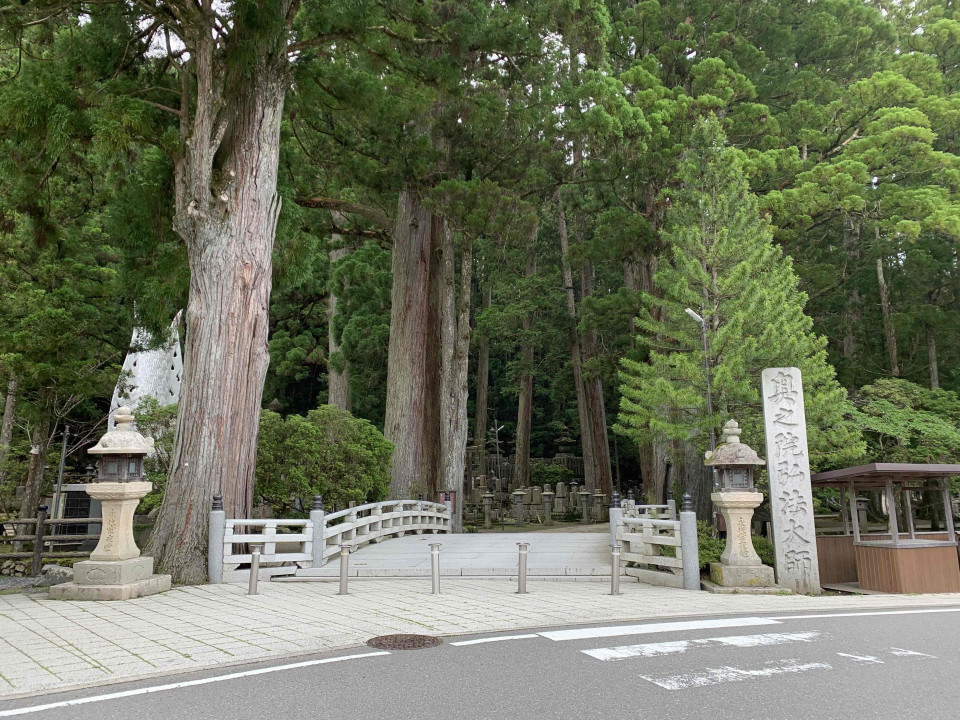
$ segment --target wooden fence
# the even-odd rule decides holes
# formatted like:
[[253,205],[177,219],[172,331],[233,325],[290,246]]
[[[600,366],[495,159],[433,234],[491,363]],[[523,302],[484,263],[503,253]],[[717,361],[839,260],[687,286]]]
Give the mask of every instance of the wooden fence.
[[[65,534],[61,531],[77,525],[102,524],[102,518],[89,518],[47,519],[47,506],[40,506],[37,518],[16,518],[3,521],[3,543],[13,543],[14,551],[0,552],[0,561],[11,559],[32,559],[31,572],[33,576],[39,575],[45,559],[80,558],[89,557],[91,550],[57,550],[52,547],[54,543],[74,544],[99,539],[99,534]],[[7,535],[7,527],[13,527],[13,535]],[[22,549],[27,544],[32,545],[29,551]],[[48,550],[44,547],[48,545],[52,546]]]

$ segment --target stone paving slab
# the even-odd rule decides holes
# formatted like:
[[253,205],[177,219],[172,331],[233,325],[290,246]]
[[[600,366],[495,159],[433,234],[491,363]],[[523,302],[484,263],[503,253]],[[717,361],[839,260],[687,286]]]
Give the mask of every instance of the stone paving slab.
[[621,596],[612,597],[605,582],[530,582],[528,595],[515,595],[516,584],[506,579],[443,579],[439,596],[430,595],[429,579],[370,579],[353,582],[349,596],[338,596],[336,582],[260,583],[260,595],[247,597],[245,585],[231,584],[176,588],[166,593],[123,602],[54,601],[41,594],[0,595],[0,697],[107,683],[356,646],[377,635],[396,633],[455,635],[573,624],[592,624],[697,615],[717,615],[960,605],[960,594],[913,596],[762,596],[716,595],[623,582]]

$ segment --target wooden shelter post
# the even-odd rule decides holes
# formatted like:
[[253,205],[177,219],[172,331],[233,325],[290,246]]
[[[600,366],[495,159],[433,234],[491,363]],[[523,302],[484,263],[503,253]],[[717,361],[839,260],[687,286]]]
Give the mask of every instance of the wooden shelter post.
[[902,486],[901,491],[903,510],[909,536],[911,540],[915,539],[915,527],[913,515],[912,498],[912,490],[904,486]]
[[940,488],[945,510],[945,519],[949,542],[956,542],[957,538],[953,517],[952,507],[946,478],[939,478],[939,484]]
[[844,536],[850,536],[851,532],[848,507],[847,506],[847,493],[846,488],[840,486],[839,490],[841,515],[844,529]]
[[893,487],[893,479],[886,479],[886,495],[888,515],[888,528],[892,541],[894,545],[899,545],[899,531],[897,515],[896,499]]
[[857,505],[857,496],[854,484],[850,481],[848,494],[850,513],[852,521],[854,537],[854,542],[860,542],[860,534],[859,517]]

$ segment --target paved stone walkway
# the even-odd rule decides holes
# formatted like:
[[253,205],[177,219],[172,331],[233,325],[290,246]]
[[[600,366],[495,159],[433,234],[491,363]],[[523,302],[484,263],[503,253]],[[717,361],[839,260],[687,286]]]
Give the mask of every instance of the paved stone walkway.
[[607,583],[530,581],[530,594],[518,597],[515,584],[505,579],[444,579],[440,596],[429,594],[429,579],[356,579],[348,596],[338,596],[335,582],[291,583],[261,583],[259,596],[246,596],[244,586],[233,584],[176,588],[168,593],[124,602],[55,602],[40,594],[0,595],[0,697],[32,692],[93,685],[283,656],[351,647],[377,635],[405,632],[445,635],[510,630],[577,623],[600,623],[695,615],[960,605],[960,595],[892,596],[724,596],[623,582],[621,597],[610,597]]

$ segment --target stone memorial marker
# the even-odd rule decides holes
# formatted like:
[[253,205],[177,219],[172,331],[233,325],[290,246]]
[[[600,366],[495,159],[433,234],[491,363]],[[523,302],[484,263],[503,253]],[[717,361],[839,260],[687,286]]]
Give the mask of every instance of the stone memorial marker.
[[766,368],[762,374],[762,384],[771,511],[775,550],[777,583],[798,593],[821,593],[812,497],[802,381],[800,369],[792,368]]
[[555,513],[560,514],[564,514],[567,510],[567,489],[566,484],[562,482],[558,482],[556,486]]

